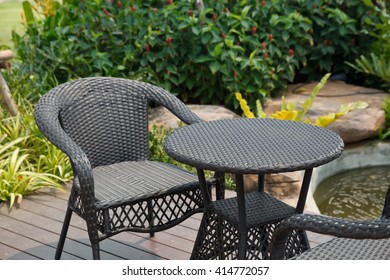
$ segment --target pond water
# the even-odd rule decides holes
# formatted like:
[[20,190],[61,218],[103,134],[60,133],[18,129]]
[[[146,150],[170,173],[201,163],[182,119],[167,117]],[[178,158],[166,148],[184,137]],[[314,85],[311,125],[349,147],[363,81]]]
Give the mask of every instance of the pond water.
[[383,208],[384,200],[390,181],[390,166],[378,166],[373,167],[353,169],[339,173],[327,178],[318,185],[313,195],[315,201],[321,213],[330,216],[343,218],[368,220],[378,218],[381,214]]

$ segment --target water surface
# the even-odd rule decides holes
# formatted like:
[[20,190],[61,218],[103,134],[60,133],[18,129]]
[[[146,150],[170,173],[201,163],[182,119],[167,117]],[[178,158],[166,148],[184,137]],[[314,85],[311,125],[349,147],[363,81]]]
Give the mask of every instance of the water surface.
[[371,220],[379,217],[382,211],[385,197],[387,189],[390,184],[390,166],[380,166],[378,167],[373,167],[354,169],[343,172],[332,176],[326,179],[318,185],[314,194],[314,198],[321,213],[330,216],[344,218]]

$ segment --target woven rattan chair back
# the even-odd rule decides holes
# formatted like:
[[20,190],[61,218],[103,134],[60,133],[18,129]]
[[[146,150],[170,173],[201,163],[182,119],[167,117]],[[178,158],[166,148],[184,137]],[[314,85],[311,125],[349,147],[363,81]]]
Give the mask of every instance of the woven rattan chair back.
[[[148,84],[130,80],[109,78],[86,78],[60,85],[44,96],[40,102],[46,106],[39,106],[37,110],[58,110],[61,124],[66,133],[78,144],[87,155],[92,167],[133,160],[144,160],[149,158],[148,133],[148,103],[153,102],[165,106],[186,123],[192,123],[200,120],[170,94],[163,89]],[[46,107],[55,105],[55,108]]]
[[35,108],[35,119],[39,128],[50,141],[69,156],[75,177],[69,199],[69,204],[55,259],[60,258],[71,216],[74,211],[86,221],[94,258],[99,260],[99,241],[126,230],[141,232],[148,232],[153,236],[154,232],[164,230],[177,224],[195,213],[203,210],[203,202],[198,181],[195,175],[169,164],[149,161],[148,106],[150,102],[166,107],[182,121],[187,124],[201,122],[200,118],[190,111],[187,106],[172,94],[156,86],[136,81],[118,78],[98,77],[94,78],[85,78],[61,84],[42,96]]

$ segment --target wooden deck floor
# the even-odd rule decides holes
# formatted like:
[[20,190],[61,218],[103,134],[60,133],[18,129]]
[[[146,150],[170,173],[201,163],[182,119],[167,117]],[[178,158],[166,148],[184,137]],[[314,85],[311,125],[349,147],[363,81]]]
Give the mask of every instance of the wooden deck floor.
[[[68,194],[54,191],[45,191],[38,194],[25,198],[19,208],[13,208],[10,212],[6,204],[0,204],[0,259],[22,260],[39,259],[53,259],[67,204]],[[156,260],[171,259],[176,260],[189,259],[193,244],[201,218],[201,214],[196,214],[179,225],[171,229],[157,233],[151,239],[148,234],[124,232],[101,242],[101,259],[141,259]],[[91,259],[92,255],[86,229],[85,222],[76,215],[73,215],[63,253],[62,259]],[[312,247],[330,238],[312,234],[309,237]]]

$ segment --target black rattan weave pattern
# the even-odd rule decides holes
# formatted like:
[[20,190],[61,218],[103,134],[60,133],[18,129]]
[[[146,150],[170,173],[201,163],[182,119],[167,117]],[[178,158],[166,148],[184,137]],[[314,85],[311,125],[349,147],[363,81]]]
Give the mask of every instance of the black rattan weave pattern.
[[390,239],[373,240],[369,239],[359,240],[351,239],[335,238],[335,239],[320,245],[296,257],[295,259],[302,260],[390,260]]
[[99,241],[125,230],[139,231],[153,233],[176,225],[194,213],[203,210],[203,201],[196,176],[172,165],[149,161],[148,130],[148,103],[153,102],[166,107],[181,120],[188,124],[201,122],[200,118],[193,113],[177,98],[161,88],[141,82],[124,79],[99,77],[81,79],[60,85],[43,96],[36,105],[35,118],[37,125],[47,138],[70,157],[75,178],[69,199],[69,205],[56,254],[56,259],[60,258],[72,212],[76,213],[86,220],[89,235],[92,246],[94,259],[99,259]]
[[306,169],[324,164],[336,158],[341,154],[344,144],[338,135],[326,129],[303,123],[273,119],[250,119],[242,118],[231,120],[221,120],[196,124],[187,129],[179,129],[173,132],[172,136],[164,143],[164,147],[168,154],[177,160],[200,168],[235,173],[265,173],[286,172]]
[[[344,144],[340,136],[326,129],[299,122],[270,119],[250,119],[240,118],[197,123],[190,126],[175,130],[167,139],[164,144],[164,148],[169,155],[179,161],[196,167],[200,170],[207,169],[219,172],[232,173],[236,175],[237,191],[237,198],[221,200],[211,202],[207,198],[205,189],[202,193],[205,198],[206,209],[196,241],[191,259],[263,259],[269,257],[268,251],[276,226],[284,219],[296,213],[300,213],[303,209],[311,174],[312,168],[326,163],[338,157],[342,152]],[[259,192],[244,195],[243,186],[243,174],[256,174],[263,175],[269,173],[289,172],[299,170],[305,170],[305,174],[300,198],[296,208],[291,207],[263,192],[263,187],[259,187]],[[307,250],[309,246],[305,232],[299,230],[285,235],[288,241],[284,254],[288,256],[293,256]]]
[[[191,259],[238,259],[239,221],[239,217],[236,198],[230,198],[228,199],[215,201],[212,206],[207,207],[200,227],[199,236],[196,241],[194,250]],[[288,205],[263,192],[253,192],[246,195],[246,209],[248,230],[247,235],[246,254],[245,259],[264,259],[268,258],[268,248],[273,236],[275,228],[283,218],[293,215],[296,209]],[[296,255],[296,251],[302,252],[308,248],[306,236],[301,232],[295,232],[288,237],[290,244],[286,252],[287,255]]]
[[[319,215],[301,214],[294,215],[282,221],[275,232],[273,242],[269,249],[271,258],[274,259],[287,259],[291,258],[303,260],[313,259],[322,260],[390,260],[390,221],[388,218],[388,210],[387,205],[390,200],[390,186],[385,201],[385,205],[381,219],[370,221],[355,221]],[[332,235],[337,237],[329,241],[307,251],[291,255],[286,255],[286,240],[285,236],[293,230],[306,230],[322,234]]]

